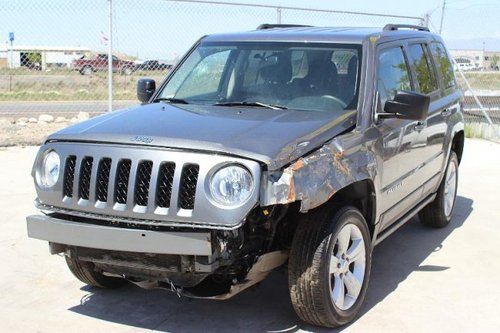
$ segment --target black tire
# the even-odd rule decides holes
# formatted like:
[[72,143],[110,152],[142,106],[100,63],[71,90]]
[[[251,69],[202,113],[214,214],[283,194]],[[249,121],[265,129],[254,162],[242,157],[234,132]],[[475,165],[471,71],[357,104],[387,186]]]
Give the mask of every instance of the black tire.
[[[290,254],[288,270],[290,295],[292,304],[298,316],[304,321],[314,325],[328,327],[337,327],[351,322],[359,312],[365,297],[370,275],[371,263],[371,238],[367,224],[362,214],[356,208],[348,206],[339,209],[334,207],[321,207],[303,216],[295,233]],[[337,307],[331,297],[330,281],[331,277],[329,270],[330,258],[335,245],[331,239],[335,240],[340,230],[348,223],[356,224],[362,234],[365,246],[365,269],[364,278],[359,296],[350,308],[343,310]]]
[[126,283],[126,280],[119,278],[106,276],[99,272],[95,270],[95,266],[92,262],[84,261],[79,260],[70,258],[66,256],[66,262],[69,269],[75,277],[85,284],[95,287],[106,289],[114,289],[120,287]]
[[124,67],[121,72],[123,76],[124,75],[128,76],[131,75],[132,75],[133,72],[133,68],[129,67]]
[[91,75],[94,71],[92,67],[88,66],[84,66],[80,71],[80,74],[83,75]]
[[[452,217],[455,206],[456,196],[458,185],[458,165],[459,165],[457,156],[455,152],[451,151],[445,174],[440,185],[435,199],[425,207],[419,212],[419,218],[422,224],[429,227],[438,228],[442,228],[448,225]],[[456,183],[454,192],[454,196],[452,208],[448,215],[446,214],[445,209],[445,190],[446,180],[449,168],[451,163],[455,163],[456,173]]]

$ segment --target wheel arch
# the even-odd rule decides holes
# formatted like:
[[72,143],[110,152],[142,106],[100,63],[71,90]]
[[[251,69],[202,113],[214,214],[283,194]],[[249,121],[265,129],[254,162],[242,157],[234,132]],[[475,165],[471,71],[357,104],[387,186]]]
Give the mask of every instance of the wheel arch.
[[365,179],[351,183],[338,191],[326,202],[323,205],[349,206],[353,206],[359,210],[366,220],[371,236],[373,237],[375,229],[376,217],[376,195],[374,183],[371,179]]
[[451,150],[455,152],[458,158],[458,161],[460,165],[460,163],[462,158],[465,138],[463,129],[454,134],[451,145]]

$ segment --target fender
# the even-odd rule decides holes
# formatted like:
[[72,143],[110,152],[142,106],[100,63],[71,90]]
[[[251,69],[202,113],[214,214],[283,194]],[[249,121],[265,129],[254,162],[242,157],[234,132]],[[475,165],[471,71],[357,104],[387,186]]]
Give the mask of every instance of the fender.
[[[358,140],[347,140],[343,135],[335,138],[317,150],[299,159],[281,171],[275,172],[265,172],[262,179],[261,194],[261,206],[280,204],[285,204],[297,201],[301,202],[300,212],[304,212],[317,207],[328,201],[336,192],[353,183],[368,179],[373,179],[376,174],[376,163],[375,154],[363,145],[359,145]],[[347,146],[356,147],[354,151],[347,153]]]

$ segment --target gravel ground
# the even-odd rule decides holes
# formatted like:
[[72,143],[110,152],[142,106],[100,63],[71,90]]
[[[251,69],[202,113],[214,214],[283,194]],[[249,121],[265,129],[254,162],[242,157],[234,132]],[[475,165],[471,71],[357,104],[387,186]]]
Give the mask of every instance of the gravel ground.
[[0,147],[39,145],[43,143],[45,137],[54,132],[68,126],[69,122],[61,123],[49,123],[41,125],[36,123],[26,123],[21,125],[13,123],[15,119],[7,118],[0,118]]
[[[26,238],[25,216],[36,212],[32,203],[35,194],[29,174],[36,148],[0,148],[0,207],[4,217],[1,222],[0,251],[3,256],[3,264],[0,269],[0,321],[3,332],[142,332],[148,330],[175,332],[264,332],[328,331],[306,325],[297,319],[290,304],[285,270],[278,270],[258,286],[224,302],[186,299],[161,290],[143,290],[131,285],[118,290],[106,291],[89,288],[78,281],[68,271],[62,258],[49,255],[45,242]],[[500,145],[482,140],[467,140],[463,162],[460,169],[460,183],[455,214],[452,222],[446,229],[434,230],[423,227],[415,218],[378,246],[374,252],[373,270],[366,302],[360,318],[343,330],[350,332],[500,332],[500,318],[498,314],[500,262],[499,229],[500,213],[498,208],[500,181]]]

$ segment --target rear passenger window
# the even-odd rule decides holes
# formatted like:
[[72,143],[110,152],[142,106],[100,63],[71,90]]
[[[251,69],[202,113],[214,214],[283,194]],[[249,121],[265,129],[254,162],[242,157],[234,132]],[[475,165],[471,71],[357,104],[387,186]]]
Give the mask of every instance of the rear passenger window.
[[419,86],[419,92],[423,94],[428,94],[438,89],[438,85],[431,66],[430,60],[425,52],[424,45],[420,44],[409,45],[409,51],[412,64],[415,70],[416,76],[417,81]]
[[383,106],[387,100],[392,100],[394,97],[397,91],[407,90],[412,90],[411,85],[408,67],[401,47],[396,47],[383,50],[378,56],[377,78],[377,83],[380,99]]
[[456,85],[453,70],[452,64],[444,46],[440,43],[434,42],[430,44],[431,52],[434,58],[438,72],[442,79],[443,83],[445,89],[453,87]]

